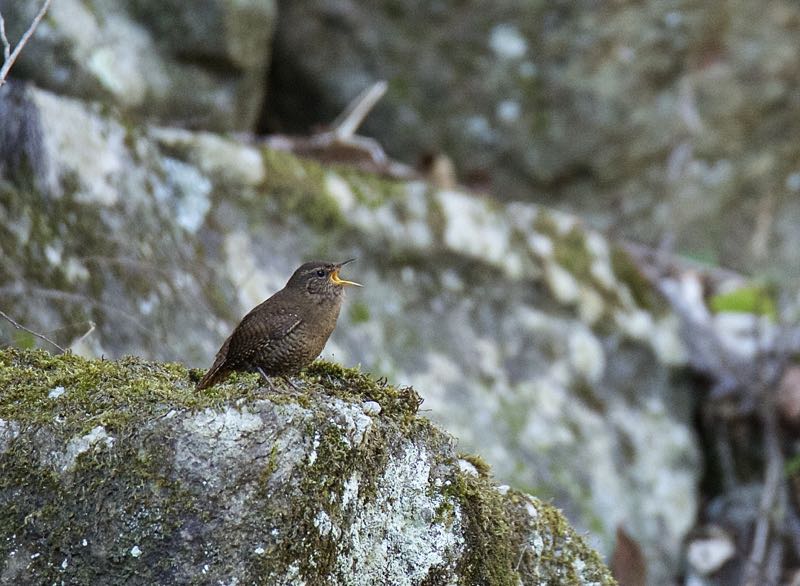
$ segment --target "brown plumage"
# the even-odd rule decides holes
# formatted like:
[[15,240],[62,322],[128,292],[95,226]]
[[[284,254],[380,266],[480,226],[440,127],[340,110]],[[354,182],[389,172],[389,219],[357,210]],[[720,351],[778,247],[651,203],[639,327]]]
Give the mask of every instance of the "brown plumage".
[[321,352],[335,327],[347,285],[361,285],[339,278],[339,269],[351,260],[340,263],[316,261],[305,263],[295,271],[284,288],[253,309],[244,317],[218,351],[214,363],[197,385],[196,390],[208,388],[222,381],[233,371],[258,371],[266,379],[270,376],[286,376],[297,372],[312,362]]

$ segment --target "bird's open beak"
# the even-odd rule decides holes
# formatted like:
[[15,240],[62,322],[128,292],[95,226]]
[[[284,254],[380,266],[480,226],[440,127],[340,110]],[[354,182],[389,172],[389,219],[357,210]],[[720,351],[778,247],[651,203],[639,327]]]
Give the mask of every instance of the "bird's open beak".
[[331,273],[330,278],[333,283],[337,285],[349,285],[353,286],[362,287],[362,285],[355,282],[342,279],[339,276],[339,272],[342,266],[349,263],[357,259],[350,259],[336,265],[334,269]]

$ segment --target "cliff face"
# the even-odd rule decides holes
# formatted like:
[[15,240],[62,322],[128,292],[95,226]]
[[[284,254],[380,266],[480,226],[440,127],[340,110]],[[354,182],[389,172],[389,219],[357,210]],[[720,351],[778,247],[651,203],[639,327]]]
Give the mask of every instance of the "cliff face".
[[605,567],[553,507],[522,493],[492,484],[480,459],[456,456],[453,439],[416,414],[421,400],[412,388],[397,388],[325,362],[313,364],[298,383],[301,391],[268,392],[254,375],[241,375],[202,394],[193,393],[193,374],[182,366],[133,359],[88,361],[72,355],[53,357],[41,351],[4,350],[0,358],[0,584],[78,583],[83,584],[401,584],[613,584]]

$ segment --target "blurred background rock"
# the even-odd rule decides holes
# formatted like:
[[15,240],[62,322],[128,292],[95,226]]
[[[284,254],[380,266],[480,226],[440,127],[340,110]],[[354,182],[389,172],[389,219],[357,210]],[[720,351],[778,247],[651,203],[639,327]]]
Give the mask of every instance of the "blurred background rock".
[[[700,290],[692,301],[705,309],[707,271],[723,266],[791,291],[800,276],[800,148],[797,142],[800,9],[794,2],[397,2],[218,0],[188,3],[141,0],[55,0],[0,93],[0,310],[82,354],[113,357],[129,354],[206,366],[228,330],[247,310],[279,288],[301,260],[359,258],[351,276],[367,286],[352,296],[324,356],[418,388],[431,417],[492,463],[497,480],[556,502],[609,558],[623,526],[628,552],[641,547],[647,583],[721,584],[717,567],[686,565],[686,550],[702,523],[712,522],[739,550],[722,561],[735,576],[745,563],[756,504],[763,470],[758,421],[746,415],[735,429],[736,479],[725,483],[703,401],[712,382],[698,374],[682,320],[619,244],[622,238],[680,255]],[[411,167],[437,156],[448,162],[450,179],[428,184],[422,176],[403,181],[293,155],[264,144],[264,134],[309,135],[335,119],[358,93],[383,78],[389,88],[359,132],[377,140],[391,157]],[[19,38],[40,6],[30,0],[5,0],[0,6],[11,39]],[[757,356],[748,324],[733,320],[748,360]],[[32,344],[34,339],[0,322],[3,343]],[[799,561],[787,553],[786,569]]]

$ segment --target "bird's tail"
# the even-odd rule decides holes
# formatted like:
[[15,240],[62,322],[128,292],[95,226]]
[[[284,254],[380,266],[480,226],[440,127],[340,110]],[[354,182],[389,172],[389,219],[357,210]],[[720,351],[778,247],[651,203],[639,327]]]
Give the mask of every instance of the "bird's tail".
[[229,338],[220,349],[215,358],[213,365],[196,385],[196,390],[198,391],[209,388],[222,381],[230,374],[231,370],[226,365],[227,354],[229,343]]
[[196,388],[197,391],[203,390],[211,387],[224,380],[229,375],[231,371],[222,367],[222,364],[209,369],[205,376],[197,383]]

